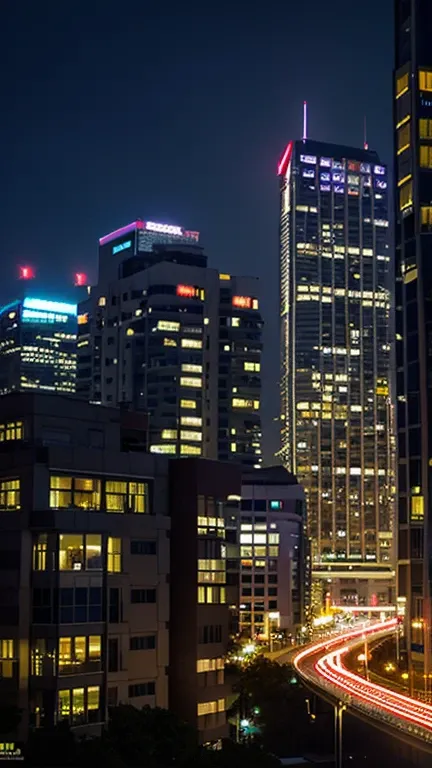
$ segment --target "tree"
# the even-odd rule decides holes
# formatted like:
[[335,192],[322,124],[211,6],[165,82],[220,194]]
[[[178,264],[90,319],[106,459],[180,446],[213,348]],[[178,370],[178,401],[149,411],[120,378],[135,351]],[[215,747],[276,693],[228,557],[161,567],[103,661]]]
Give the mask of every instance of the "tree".
[[265,751],[257,745],[246,745],[238,744],[229,740],[223,742],[222,750],[213,750],[202,748],[197,758],[184,768],[276,768],[281,765],[279,759]]
[[60,768],[77,765],[77,745],[74,736],[66,722],[62,722],[55,726],[47,728],[38,728],[31,732],[26,748],[26,763],[32,766],[55,766],[55,768]]

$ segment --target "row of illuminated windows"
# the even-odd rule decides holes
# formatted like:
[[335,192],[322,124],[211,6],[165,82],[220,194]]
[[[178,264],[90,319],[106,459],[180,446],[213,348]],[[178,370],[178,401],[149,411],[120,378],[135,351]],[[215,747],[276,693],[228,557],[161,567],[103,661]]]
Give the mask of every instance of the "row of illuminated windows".
[[226,590],[224,586],[198,586],[198,604],[224,604],[226,601]]
[[[198,431],[184,430],[180,430],[180,440],[185,441],[200,442],[202,439],[202,432]],[[176,440],[178,435],[178,430],[174,429],[164,429],[161,433],[161,439]]]
[[279,533],[271,533],[267,534],[255,533],[253,537],[252,534],[244,533],[240,533],[240,544],[266,544],[267,542],[270,544],[279,544]]
[[20,510],[20,480],[17,479],[0,480],[0,510]]
[[241,557],[266,557],[267,555],[270,557],[278,557],[279,551],[279,546],[268,546],[267,551],[265,546],[253,546],[240,546],[240,551]]
[[19,440],[23,438],[23,421],[15,421],[13,422],[7,422],[0,425],[0,442],[7,441],[15,440]]
[[[58,570],[103,570],[103,555],[102,536],[98,534],[59,534]],[[122,572],[122,538],[108,537],[107,542],[107,572],[112,573]],[[48,539],[47,534],[39,534],[33,546],[33,570],[47,570],[47,561]]]
[[[154,444],[150,446],[150,453],[163,454],[174,455],[178,452],[176,444]],[[200,446],[187,445],[183,444],[180,447],[180,455],[188,456],[201,456],[202,450]]]
[[64,637],[60,637],[58,641],[58,664],[59,674],[72,674],[79,671],[88,663],[93,666],[101,662],[101,635],[92,635],[90,636]]
[[200,702],[197,706],[197,713],[198,717],[225,711],[225,700],[226,699],[222,698],[217,700],[205,702]]
[[58,707],[57,714],[59,720],[69,720],[74,723],[91,722],[97,722],[101,717],[99,712],[100,704],[100,686],[90,686],[85,688],[78,688],[62,690],[58,691]]
[[201,673],[206,672],[222,670],[224,669],[224,660],[221,656],[216,658],[205,658],[197,660],[197,673]]
[[77,477],[58,475],[50,475],[50,509],[76,508],[96,510],[104,509],[108,512],[123,513],[127,512],[142,513],[149,513],[148,486],[145,482],[112,480],[103,480],[96,478]]

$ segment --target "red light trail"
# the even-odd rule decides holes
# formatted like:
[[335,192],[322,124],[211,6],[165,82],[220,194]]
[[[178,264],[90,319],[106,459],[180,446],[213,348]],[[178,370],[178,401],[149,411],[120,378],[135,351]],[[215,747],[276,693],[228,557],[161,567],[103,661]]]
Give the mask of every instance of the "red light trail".
[[333,638],[312,644],[295,656],[294,665],[299,675],[319,686],[347,704],[353,711],[357,708],[374,718],[384,720],[397,728],[410,729],[414,725],[426,730],[414,734],[428,741],[432,740],[432,707],[419,700],[393,691],[385,687],[371,682],[347,669],[343,663],[343,657],[354,646],[351,641],[365,637],[379,637],[395,629],[398,623],[398,619],[391,619],[360,629],[354,630]]

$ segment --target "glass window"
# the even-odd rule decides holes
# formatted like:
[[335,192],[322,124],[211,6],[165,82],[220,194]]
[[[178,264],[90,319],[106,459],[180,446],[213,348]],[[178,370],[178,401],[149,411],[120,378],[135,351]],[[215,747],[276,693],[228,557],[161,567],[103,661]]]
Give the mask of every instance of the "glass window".
[[58,663],[59,669],[59,674],[62,674],[65,666],[72,664],[72,638],[68,637],[60,637],[59,640]]
[[95,635],[89,637],[89,648],[88,655],[89,661],[97,662],[101,662],[101,636],[93,636]]
[[20,479],[12,479],[10,480],[0,480],[0,510],[20,510]]
[[108,544],[107,569],[109,573],[117,573],[121,572],[122,568],[121,556],[122,554],[122,543],[121,538],[108,537]]
[[410,121],[399,128],[397,133],[398,145],[398,154],[400,154],[410,147],[410,142],[411,138],[410,131]]
[[0,424],[0,442],[7,441],[15,440],[19,440],[23,438],[23,421],[17,421],[15,422],[9,422]]
[[419,119],[419,132],[420,138],[432,138],[432,119]]
[[59,559],[59,570],[80,570],[84,568],[84,536],[77,534],[60,534]]
[[424,70],[419,70],[419,87],[421,91],[432,91],[432,73]]
[[401,211],[408,207],[412,206],[413,201],[412,190],[412,179],[406,183],[400,188],[399,192],[400,200],[399,198],[400,206]]
[[39,534],[36,539],[33,545],[33,570],[41,571],[46,570],[47,566],[47,543],[48,539],[47,534]]
[[421,220],[422,228],[431,229],[432,227],[432,206],[421,206]]
[[98,710],[99,708],[100,689],[99,686],[89,686],[87,692],[87,707],[89,711],[94,710]]
[[148,513],[147,494],[147,484],[142,482],[129,482],[129,506],[134,513]]
[[72,690],[72,715],[73,721],[79,721],[83,719],[85,714],[84,697],[84,688],[76,688]]
[[127,481],[106,481],[106,508],[107,512],[113,512],[124,513],[127,509]]
[[50,479],[50,508],[54,509],[71,508],[91,509],[95,510],[100,509],[101,495],[101,481],[96,478],[88,478],[65,476],[56,476],[52,475]]
[[420,145],[420,166],[424,168],[432,168],[432,147],[428,145]]
[[58,715],[59,719],[68,719],[70,716],[70,690],[60,690],[58,694]]
[[95,534],[90,534],[86,536],[86,568],[90,570],[102,570],[102,539],[101,535]]

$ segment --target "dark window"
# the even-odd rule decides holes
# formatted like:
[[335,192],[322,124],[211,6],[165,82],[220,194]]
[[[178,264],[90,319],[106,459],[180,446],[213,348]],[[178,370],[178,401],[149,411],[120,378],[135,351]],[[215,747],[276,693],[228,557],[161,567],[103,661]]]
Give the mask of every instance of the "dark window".
[[156,589],[131,589],[131,603],[156,603]]
[[109,623],[120,623],[120,592],[119,588],[110,588],[109,593]]
[[33,623],[50,623],[52,615],[52,597],[50,589],[43,589],[35,588],[33,591]]
[[114,687],[108,687],[107,692],[107,703],[108,707],[112,707],[117,706],[118,702],[118,690],[117,686],[112,686]]
[[108,672],[117,672],[119,667],[119,662],[118,664],[119,656],[119,642],[117,638],[108,638]]
[[276,597],[277,595],[277,588],[275,587],[269,587],[268,590],[268,595]]
[[146,555],[156,555],[156,541],[135,540],[130,543],[130,550],[131,554]]
[[146,683],[141,683],[129,685],[129,696],[130,698],[142,696],[155,695],[155,681],[151,681]]
[[271,584],[277,584],[278,577],[274,574],[269,574],[268,577],[268,583]]
[[148,650],[156,648],[156,635],[148,635],[146,636],[136,636],[130,638],[130,651],[143,650]]
[[199,644],[216,643],[220,643],[222,640],[222,625],[207,625],[199,628]]
[[277,600],[270,600],[269,603],[269,610],[277,610]]

